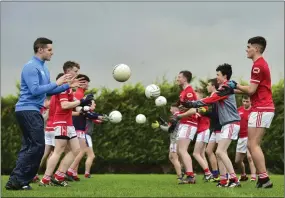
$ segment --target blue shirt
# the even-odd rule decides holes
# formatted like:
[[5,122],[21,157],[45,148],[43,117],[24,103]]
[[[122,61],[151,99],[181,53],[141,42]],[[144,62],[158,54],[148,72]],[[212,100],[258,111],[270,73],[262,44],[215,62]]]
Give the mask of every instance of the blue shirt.
[[28,63],[24,65],[21,75],[20,94],[19,100],[16,105],[15,111],[35,110],[38,111],[43,107],[44,101],[47,95],[54,95],[63,92],[69,88],[69,84],[64,84],[58,87],[56,83],[50,83],[50,74],[47,67],[46,68],[45,62],[38,58],[34,56]]

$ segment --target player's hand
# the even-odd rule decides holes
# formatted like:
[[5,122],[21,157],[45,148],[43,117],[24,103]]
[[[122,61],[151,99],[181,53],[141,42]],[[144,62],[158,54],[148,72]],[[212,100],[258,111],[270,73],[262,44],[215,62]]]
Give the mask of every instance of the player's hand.
[[234,94],[234,89],[228,86],[224,86],[226,85],[222,86],[223,87],[217,90],[217,95],[221,97]]
[[169,130],[169,126],[167,125],[160,125],[160,129],[165,132],[168,132]]
[[70,87],[72,88],[81,87],[86,84],[86,80],[84,80],[84,77],[80,78],[75,78],[78,76],[74,76],[73,78],[67,81]]
[[99,116],[102,118],[99,120],[105,121],[103,122],[107,122],[110,121],[109,116],[105,114],[102,115],[104,116]]
[[152,123],[151,126],[153,129],[159,128],[160,126],[159,122],[157,121],[156,121]]
[[185,102],[181,102],[181,105],[184,107],[189,109],[194,107],[193,104],[193,102],[191,101],[183,101]]
[[80,106],[90,106],[92,100],[94,100],[94,95],[92,94],[87,94],[85,98],[86,99],[81,99],[80,102]]
[[204,107],[199,107],[198,109],[198,113],[201,113],[202,114],[207,112],[207,109]]
[[236,89],[237,87],[237,82],[233,81],[235,80],[231,80],[226,84],[233,89]]
[[64,75],[57,79],[59,80],[56,80],[56,84],[59,86],[67,82],[68,82],[69,79],[71,79],[71,75],[70,74],[66,74]]

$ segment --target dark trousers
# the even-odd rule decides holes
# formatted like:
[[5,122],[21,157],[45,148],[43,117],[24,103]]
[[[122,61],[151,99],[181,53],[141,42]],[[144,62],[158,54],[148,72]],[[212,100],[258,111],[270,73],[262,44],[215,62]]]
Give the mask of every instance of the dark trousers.
[[16,166],[12,172],[9,180],[14,183],[21,186],[28,185],[36,174],[39,168],[40,163],[43,155],[45,147],[44,130],[44,121],[42,115],[37,111],[16,111],[16,117],[20,127],[22,134],[22,148],[18,154],[18,158],[16,162]]

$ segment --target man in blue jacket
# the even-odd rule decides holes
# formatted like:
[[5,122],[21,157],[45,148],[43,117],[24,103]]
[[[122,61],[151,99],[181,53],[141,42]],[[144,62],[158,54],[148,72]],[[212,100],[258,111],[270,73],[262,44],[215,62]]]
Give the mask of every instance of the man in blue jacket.
[[7,190],[30,190],[31,188],[29,185],[36,173],[39,167],[41,159],[43,155],[45,147],[44,130],[44,121],[39,109],[43,108],[44,101],[47,95],[53,95],[64,91],[72,87],[80,86],[81,81],[74,78],[70,80],[70,75],[64,75],[55,82],[50,82],[50,74],[45,62],[50,60],[53,54],[52,47],[52,41],[46,38],[38,38],[34,43],[34,52],[35,54],[29,62],[24,65],[21,75],[21,79],[20,96],[15,109],[16,117],[23,135],[22,140],[22,147],[18,155],[18,158],[16,162],[16,166],[10,176],[9,180],[5,186]]

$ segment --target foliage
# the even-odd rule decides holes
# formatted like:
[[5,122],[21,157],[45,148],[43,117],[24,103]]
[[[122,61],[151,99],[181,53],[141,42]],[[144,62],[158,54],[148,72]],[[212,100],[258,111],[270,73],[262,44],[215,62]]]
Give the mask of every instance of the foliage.
[[[156,107],[153,99],[147,99],[144,94],[144,87],[140,82],[134,85],[126,84],[120,89],[116,89],[112,90],[105,87],[100,88],[94,88],[90,91],[96,95],[96,112],[109,114],[113,110],[119,110],[123,116],[123,121],[117,124],[106,123],[95,126],[93,137],[93,148],[96,155],[96,162],[92,169],[101,172],[123,172],[127,173],[134,172],[170,172],[166,167],[171,167],[168,157],[169,142],[169,138],[168,134],[157,129],[152,129],[150,126],[160,115],[166,119],[169,115],[170,104],[178,100],[180,89],[174,82],[169,83],[164,77],[161,82],[157,81],[156,83],[161,89],[161,94],[167,98],[168,102],[166,106],[162,107]],[[268,167],[270,171],[278,173],[283,173],[284,169],[284,144],[283,140],[284,136],[284,125],[283,121],[284,117],[284,79],[272,87],[273,92],[273,96],[276,108],[276,113],[271,127],[267,132],[263,142],[263,146]],[[14,167],[17,154],[21,146],[20,138],[21,134],[15,118],[14,109],[18,96],[18,92],[16,96],[10,95],[2,98],[1,103],[2,107],[1,111],[2,131],[1,145],[2,153],[2,172],[9,173]],[[136,115],[141,113],[147,116],[147,123],[140,125],[135,122]],[[234,160],[236,141],[229,147],[229,157]],[[200,80],[200,88],[206,90],[207,80]],[[195,159],[193,160],[194,170],[201,170]],[[189,153],[193,152],[194,141],[190,146]],[[240,106],[241,96],[237,96],[237,100],[238,106]],[[80,171],[84,166],[83,160],[80,166]]]

